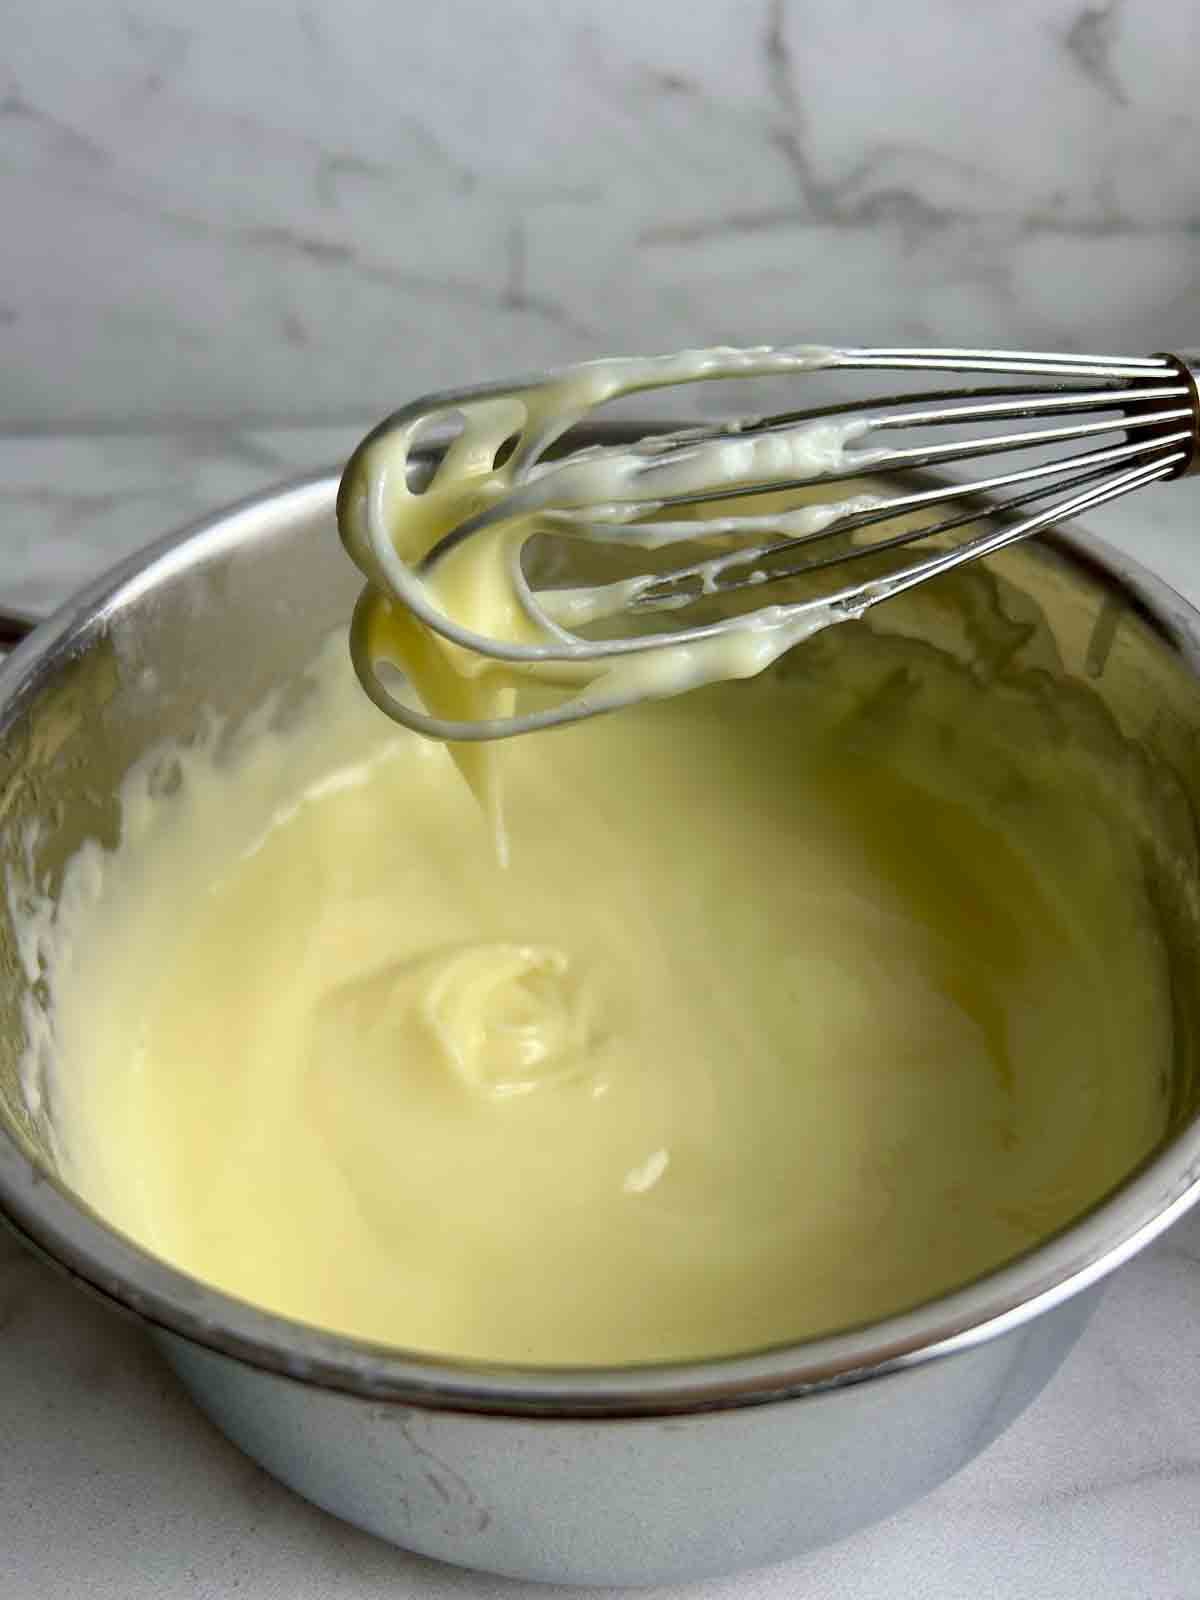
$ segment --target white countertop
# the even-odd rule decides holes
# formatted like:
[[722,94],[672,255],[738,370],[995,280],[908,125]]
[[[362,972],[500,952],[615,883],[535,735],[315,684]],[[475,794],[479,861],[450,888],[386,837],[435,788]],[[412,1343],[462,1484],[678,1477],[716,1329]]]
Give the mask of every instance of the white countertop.
[[[547,1596],[553,1591],[466,1574],[393,1549],[305,1504],[246,1460],[198,1414],[136,1328],[92,1303],[0,1235],[0,1600],[191,1600],[239,1595],[251,1600],[342,1600]],[[1009,1600],[1199,1600],[1200,1577],[1200,1212],[1118,1273],[1078,1350],[1024,1417],[966,1470],[923,1501],[872,1529],[792,1564],[685,1591],[717,1600]],[[353,428],[210,428],[153,434],[107,433],[0,435],[0,602],[41,613],[79,584],[159,532],[270,482],[337,461],[358,432]],[[1189,597],[1200,603],[1200,489],[1181,484],[1090,519],[1093,526],[1139,553]]]

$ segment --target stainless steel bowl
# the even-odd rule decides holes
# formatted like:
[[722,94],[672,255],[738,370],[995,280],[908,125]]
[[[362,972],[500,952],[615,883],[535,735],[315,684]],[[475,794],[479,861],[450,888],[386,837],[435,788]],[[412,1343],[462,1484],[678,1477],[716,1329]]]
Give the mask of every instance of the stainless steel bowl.
[[[0,850],[10,891],[0,922],[0,1209],[18,1233],[82,1284],[141,1319],[199,1404],[238,1445],[306,1497],[393,1542],[451,1562],[516,1576],[581,1583],[643,1583],[708,1575],[781,1559],[879,1518],[933,1487],[986,1446],[1037,1394],[1078,1337],[1106,1276],[1200,1197],[1200,1002],[1193,978],[1200,949],[1193,925],[1167,911],[1179,1044],[1170,1135],[1151,1159],[1085,1217],[1024,1256],[955,1293],[868,1327],[743,1357],[677,1366],[545,1371],[440,1362],[328,1334],[259,1311],[162,1264],[105,1224],[54,1172],[52,1082],[40,1106],[25,1103],[18,1069],[38,991],[18,958],[11,920],[32,832],[37,879],[53,893],[65,861],[85,838],[116,839],[115,789],[128,766],[167,734],[185,738],[212,707],[236,721],[282,683],[297,683],[319,636],[348,617],[359,583],[333,531],[335,479],[328,475],[261,497],[156,546],[89,589],[17,649],[0,672]],[[1155,578],[1083,533],[1067,529],[1051,542],[1010,552],[994,572],[951,580],[968,585],[987,584],[1021,640],[1035,632],[1054,658],[1046,684],[1093,698],[1163,777],[1174,826],[1191,832],[1200,795],[1200,616]],[[879,626],[915,626],[900,604]],[[970,654],[979,636],[960,626],[955,647]]]

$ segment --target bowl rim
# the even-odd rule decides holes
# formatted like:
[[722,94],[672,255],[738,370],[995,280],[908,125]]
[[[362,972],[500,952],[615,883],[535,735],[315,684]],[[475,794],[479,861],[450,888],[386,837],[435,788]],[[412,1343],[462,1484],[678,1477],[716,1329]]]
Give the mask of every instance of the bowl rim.
[[[609,1367],[537,1367],[450,1360],[334,1333],[262,1310],[172,1267],[108,1225],[52,1173],[36,1164],[10,1128],[0,1122],[0,1218],[36,1252],[110,1304],[156,1329],[263,1371],[321,1388],[432,1409],[542,1418],[665,1416],[766,1404],[873,1379],[965,1350],[1014,1329],[1096,1283],[1146,1245],[1200,1199],[1200,1112],[1087,1213],[1003,1265],[942,1296],[872,1323],[744,1354],[702,1360]],[[126,606],[199,561],[333,510],[339,474],[327,470],[263,491],[161,538],[91,582],[31,633],[0,665],[0,739],[59,667],[78,656]],[[1200,611],[1131,557],[1071,522],[1041,538],[1135,607],[1200,679]],[[644,430],[630,422],[592,431],[606,438],[628,438]]]

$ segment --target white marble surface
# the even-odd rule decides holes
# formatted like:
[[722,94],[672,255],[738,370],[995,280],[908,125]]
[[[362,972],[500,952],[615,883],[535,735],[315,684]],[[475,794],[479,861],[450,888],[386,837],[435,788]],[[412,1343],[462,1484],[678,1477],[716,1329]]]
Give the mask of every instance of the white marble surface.
[[1200,340],[1195,89],[1200,13],[1193,0],[1032,0],[997,7],[952,0],[656,0],[514,0],[408,7],[384,0],[128,0],[118,8],[75,0],[7,0],[0,72],[0,420],[13,424],[74,418],[236,416],[336,419],[358,406],[377,412],[417,391],[583,356],[725,339],[1013,344],[1141,351]]
[[[390,1548],[304,1504],[249,1463],[197,1413],[135,1328],[86,1299],[0,1236],[0,1600],[418,1600],[538,1600],[551,1591],[455,1571]],[[672,1594],[723,1600],[962,1600],[1013,1600],[1200,1600],[1200,1213],[1118,1273],[1081,1345],[1031,1410],[977,1461],[927,1499],[874,1528],[795,1563]],[[0,437],[0,600],[44,610],[97,570],[173,524],[287,474],[335,462],[351,440],[353,429],[207,428],[180,433]],[[1200,489],[1186,484],[1155,490],[1092,521],[1135,550],[1200,603]]]

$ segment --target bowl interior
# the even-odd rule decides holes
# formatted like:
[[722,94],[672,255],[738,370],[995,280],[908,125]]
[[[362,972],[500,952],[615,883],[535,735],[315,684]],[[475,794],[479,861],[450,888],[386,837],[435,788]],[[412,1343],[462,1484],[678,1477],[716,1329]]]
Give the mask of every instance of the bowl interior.
[[[22,908],[32,895],[55,895],[66,860],[89,838],[111,846],[119,834],[116,793],[127,769],[168,738],[185,742],[204,733],[215,714],[231,732],[275,690],[281,719],[294,714],[309,692],[304,673],[323,637],[347,622],[361,582],[339,544],[333,520],[334,480],[323,479],[248,506],[162,548],[86,596],[12,659],[0,683],[0,853],[8,892],[0,912],[0,1121],[9,1137],[39,1171],[54,1174],[53,1042],[42,1016],[46,992],[38,955],[21,936]],[[1200,1103],[1200,996],[1193,978],[1200,945],[1200,685],[1186,611],[1144,576],[1120,579],[1084,540],[1024,545],[881,607],[868,622],[836,629],[827,648],[854,649],[854,629],[926,640],[984,676],[1003,672],[1062,709],[1064,719],[1084,719],[1137,749],[1156,845],[1147,867],[1170,954],[1176,1045],[1168,1142],[1195,1121]],[[167,759],[160,782],[174,781]]]

